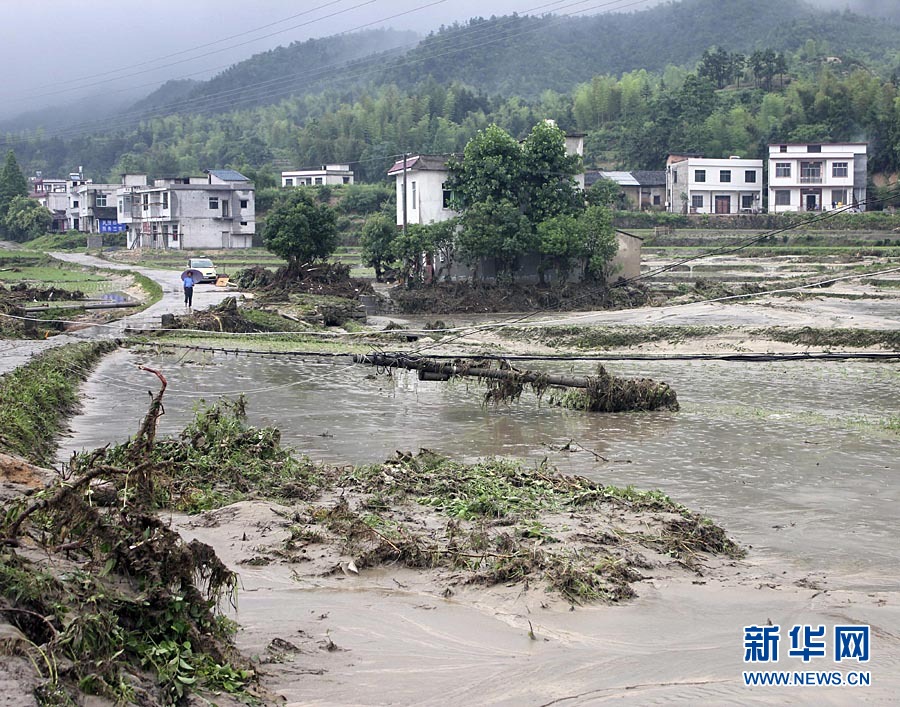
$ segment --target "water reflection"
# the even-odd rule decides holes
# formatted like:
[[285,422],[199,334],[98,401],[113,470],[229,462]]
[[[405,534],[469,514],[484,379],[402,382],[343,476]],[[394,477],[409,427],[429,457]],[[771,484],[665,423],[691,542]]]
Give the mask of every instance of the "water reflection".
[[[337,363],[305,362],[241,357],[215,358],[205,364],[180,362],[174,357],[146,358],[124,351],[105,361],[87,385],[89,399],[61,455],[123,439],[134,431],[147,406],[148,374],[134,372],[138,361],[163,368],[170,382],[161,432],[178,432],[190,418],[197,400],[245,391],[252,424],[279,426],[285,442],[315,459],[336,463],[380,462],[398,449],[415,451],[423,447],[466,460],[495,455],[517,456],[537,465],[545,459],[564,470],[612,483],[662,489],[677,499],[718,519],[743,541],[759,550],[786,555],[809,568],[824,571],[839,567],[846,573],[869,570],[874,563],[893,578],[900,567],[895,521],[900,495],[897,435],[884,429],[880,422],[897,415],[900,379],[896,366],[880,363],[813,363],[647,362],[617,363],[609,368],[618,375],[653,377],[673,384],[684,409],[677,413],[594,415],[552,408],[526,394],[520,403],[498,408],[481,406],[482,389],[474,383],[420,383],[413,375],[374,376],[372,369]],[[570,439],[608,459],[606,463],[585,450],[571,453],[557,451]],[[563,368],[584,374],[591,366],[566,364]]]

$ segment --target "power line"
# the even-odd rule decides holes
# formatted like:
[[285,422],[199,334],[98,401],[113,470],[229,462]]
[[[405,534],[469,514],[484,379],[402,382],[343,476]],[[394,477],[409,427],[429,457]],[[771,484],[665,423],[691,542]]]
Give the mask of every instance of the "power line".
[[[45,133],[42,137],[71,137],[92,133],[104,126],[108,130],[134,125],[136,121],[160,117],[167,112],[182,110],[186,108],[202,112],[224,107],[233,107],[266,99],[290,95],[297,88],[291,86],[291,82],[312,81],[327,75],[334,69],[348,69],[360,63],[367,63],[367,59],[322,66],[310,72],[280,77],[257,83],[252,88],[269,87],[265,92],[232,101],[231,96],[247,93],[248,87],[230,89],[153,108],[120,113],[116,121],[89,121],[60,130]],[[611,0],[558,16],[559,19],[548,24],[515,33],[508,33],[488,41],[460,45],[458,34],[441,40],[448,43],[454,42],[453,48],[442,52],[433,51],[422,56],[397,60],[393,66],[399,68],[493,44],[499,41],[516,38],[536,32],[564,21],[573,15],[619,4],[625,0]],[[463,39],[478,38],[477,33],[500,35],[494,26],[485,27],[474,25],[464,30]],[[383,72],[381,64],[363,69],[356,73],[332,78],[346,80]],[[28,140],[27,135],[3,139],[0,143],[9,145]],[[621,10],[633,6],[645,4],[652,0],[633,0],[614,9]],[[584,4],[585,0],[564,6],[560,9]],[[385,18],[345,33],[390,19]],[[517,21],[519,17],[512,17],[507,22]],[[556,2],[535,9],[560,4]],[[399,14],[408,14],[421,8]]]

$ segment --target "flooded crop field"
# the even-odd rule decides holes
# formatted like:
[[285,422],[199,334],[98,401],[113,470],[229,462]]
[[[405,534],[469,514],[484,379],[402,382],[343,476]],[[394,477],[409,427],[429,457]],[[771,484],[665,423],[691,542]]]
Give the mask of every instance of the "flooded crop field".
[[[741,627],[753,623],[869,623],[879,638],[878,658],[870,667],[879,682],[867,694],[875,703],[897,692],[900,661],[900,549],[896,540],[896,511],[900,498],[898,447],[900,371],[895,364],[863,362],[745,363],[697,361],[616,362],[608,367],[611,374],[665,380],[677,390],[681,411],[628,414],[596,414],[553,408],[527,392],[512,406],[482,406],[483,388],[476,384],[419,382],[413,374],[377,375],[375,369],[346,363],[236,356],[195,359],[124,351],[108,356],[84,387],[84,412],[72,420],[59,456],[123,439],[136,429],[156,382],[136,364],[161,368],[170,381],[160,433],[176,433],[190,420],[198,401],[245,393],[250,424],[278,426],[285,443],[315,459],[339,465],[381,462],[396,451],[426,448],[466,461],[495,456],[516,457],[612,484],[658,489],[712,518],[749,551],[745,563],[688,583],[661,573],[635,587],[639,598],[623,606],[546,607],[511,589],[464,589],[451,599],[429,594],[410,569],[374,570],[364,576],[299,579],[288,565],[242,566],[238,645],[251,654],[263,653],[274,635],[300,646],[296,658],[270,668],[271,684],[293,704],[483,704],[592,704],[612,698],[634,705],[676,700],[694,703],[745,702],[749,690],[741,684]],[[180,520],[188,535],[214,543],[226,562],[239,563],[270,530],[258,507],[240,505],[212,513],[223,524]],[[819,704],[847,704],[847,690],[829,687],[809,695]],[[552,364],[553,372],[591,373],[590,364]],[[777,690],[753,694],[774,705],[795,694]],[[340,647],[333,653],[320,649],[326,639]]]
[[[876,562],[900,575],[900,549],[892,542],[900,493],[898,446],[900,370],[891,363],[845,362],[746,363],[695,361],[614,363],[611,372],[630,377],[647,376],[670,383],[680,396],[681,412],[594,414],[560,409],[539,402],[528,392],[514,405],[482,406],[483,389],[476,384],[420,382],[409,372],[375,376],[374,368],[338,362],[319,363],[253,357],[216,357],[193,362],[121,352],[105,360],[87,385],[83,414],[70,421],[71,437],[65,440],[59,456],[127,438],[143,414],[152,380],[134,368],[138,362],[160,367],[171,381],[160,432],[176,433],[188,422],[198,400],[246,393],[250,423],[279,427],[286,444],[318,461],[340,464],[381,462],[396,451],[427,448],[464,461],[493,456],[516,456],[537,465],[544,459],[561,470],[619,485],[658,489],[724,523],[744,543],[783,554],[811,568],[842,567],[849,575]],[[590,374],[589,365],[558,364],[553,368]],[[568,451],[558,451],[573,439]]]

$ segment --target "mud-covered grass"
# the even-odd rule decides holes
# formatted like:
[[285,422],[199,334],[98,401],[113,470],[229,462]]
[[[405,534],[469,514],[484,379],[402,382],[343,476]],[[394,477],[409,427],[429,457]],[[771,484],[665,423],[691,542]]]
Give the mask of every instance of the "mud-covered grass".
[[78,404],[77,393],[78,385],[85,379],[102,355],[116,348],[116,342],[105,342],[70,344],[49,350],[35,357],[31,362],[0,377],[0,450],[21,456],[37,464],[52,464],[56,447],[55,438],[64,419],[76,409]]
[[[349,557],[354,571],[394,563],[429,571],[441,582],[452,576],[468,584],[541,583],[547,590],[573,602],[618,601],[634,595],[632,584],[645,576],[642,571],[673,563],[698,573],[711,553],[736,558],[743,553],[717,526],[658,492],[615,487],[577,476],[564,475],[545,465],[533,469],[515,461],[499,459],[466,465],[424,450],[419,454],[401,453],[379,465],[339,468],[317,465],[280,447],[278,430],[247,427],[242,401],[224,402],[199,410],[196,420],[176,438],[156,440],[151,456],[155,477],[155,505],[193,512],[213,509],[236,501],[258,499],[285,504],[291,509],[285,518],[285,543],[251,560],[254,564],[306,562],[314,552],[321,571],[344,571]],[[80,456],[75,467],[83,471],[102,464],[127,468],[131,446],[126,444]]]
[[550,347],[558,347],[582,350],[606,350],[636,346],[647,343],[663,342],[673,345],[692,339],[705,338],[719,335],[733,330],[733,327],[723,326],[576,326],[509,327],[498,330],[500,336],[516,341],[538,342]]
[[771,327],[763,329],[758,329],[753,332],[757,336],[775,341],[795,344],[808,347],[827,348],[878,348],[894,351],[900,351],[900,330],[892,329],[881,330],[873,329],[825,328],[804,327],[800,328]]

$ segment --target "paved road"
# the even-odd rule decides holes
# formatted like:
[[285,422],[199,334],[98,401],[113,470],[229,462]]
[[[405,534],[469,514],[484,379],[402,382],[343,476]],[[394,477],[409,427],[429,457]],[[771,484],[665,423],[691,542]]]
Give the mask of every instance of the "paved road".
[[[74,264],[140,273],[160,284],[163,290],[163,296],[160,301],[142,311],[103,325],[88,326],[43,340],[0,340],[0,375],[28,362],[32,356],[53,347],[75,342],[103,338],[123,337],[125,328],[156,328],[160,326],[161,315],[167,313],[182,314],[187,311],[183,304],[183,292],[178,271],[136,267],[127,264],[113,263],[90,255],[74,253],[50,253],[54,258]],[[235,295],[234,290],[230,291],[210,285],[196,285],[193,301],[194,309],[205,309],[222,301],[225,297]]]

